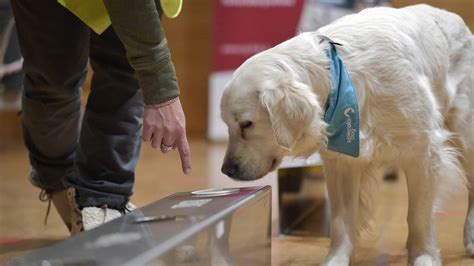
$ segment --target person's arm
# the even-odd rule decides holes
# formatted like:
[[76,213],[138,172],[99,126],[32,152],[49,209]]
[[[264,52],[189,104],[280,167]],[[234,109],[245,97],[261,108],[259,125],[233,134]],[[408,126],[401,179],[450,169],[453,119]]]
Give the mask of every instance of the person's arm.
[[112,26],[125,47],[128,59],[135,72],[144,96],[145,106],[144,115],[143,140],[151,142],[152,147],[159,148],[165,153],[177,147],[180,153],[183,172],[189,174],[191,170],[190,149],[187,140],[185,126],[185,116],[179,98],[179,90],[175,70],[171,58],[165,35],[161,25],[160,17],[154,0],[103,0],[112,22]]
[[175,70],[172,61],[165,34],[162,28],[159,14],[154,0],[103,0],[112,22],[112,26],[125,47],[128,59],[135,71],[144,96],[144,100],[146,105],[161,103],[176,97],[179,95],[179,90]]

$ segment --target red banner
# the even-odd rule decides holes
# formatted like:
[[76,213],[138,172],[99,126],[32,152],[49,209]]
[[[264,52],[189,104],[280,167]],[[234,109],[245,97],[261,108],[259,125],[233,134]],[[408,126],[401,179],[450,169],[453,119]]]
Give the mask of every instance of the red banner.
[[232,70],[236,68],[252,55],[272,47],[296,35],[304,0],[216,0],[215,5],[215,12],[216,16],[214,38],[214,49],[213,54],[214,62],[214,71],[221,71]]

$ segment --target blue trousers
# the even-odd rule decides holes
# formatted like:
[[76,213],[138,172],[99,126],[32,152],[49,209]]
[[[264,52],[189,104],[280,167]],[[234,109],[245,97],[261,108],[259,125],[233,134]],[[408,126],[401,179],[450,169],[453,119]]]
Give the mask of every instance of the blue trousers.
[[[109,208],[123,209],[133,191],[136,164],[139,158],[142,131],[143,111],[143,97],[133,71],[127,60],[124,48],[111,26],[103,34],[97,35],[70,12],[53,0],[13,0],[12,5],[17,27],[21,51],[24,58],[24,88],[22,98],[22,120],[25,144],[29,152],[33,183],[50,192],[72,186],[76,188],[77,196],[77,203],[80,207],[108,205]],[[82,112],[82,86],[85,82],[89,61],[93,71],[90,94],[84,112]]]

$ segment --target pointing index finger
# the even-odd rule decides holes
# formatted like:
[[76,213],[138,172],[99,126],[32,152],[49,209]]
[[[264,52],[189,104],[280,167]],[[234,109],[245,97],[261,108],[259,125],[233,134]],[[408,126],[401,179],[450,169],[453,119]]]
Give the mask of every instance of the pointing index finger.
[[189,145],[187,139],[186,134],[182,134],[177,141],[177,146],[180,156],[181,159],[183,172],[186,174],[190,174],[191,172],[191,155]]

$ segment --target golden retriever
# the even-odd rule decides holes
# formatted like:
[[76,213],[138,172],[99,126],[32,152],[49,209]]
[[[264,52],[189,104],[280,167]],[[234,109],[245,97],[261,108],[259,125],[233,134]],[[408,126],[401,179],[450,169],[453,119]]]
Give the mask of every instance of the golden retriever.
[[[304,33],[250,58],[237,69],[226,86],[221,102],[221,115],[228,127],[229,142],[222,169],[223,173],[237,180],[252,180],[260,178],[276,169],[284,156],[308,156],[318,151],[323,160],[331,211],[331,246],[324,265],[347,265],[360,232],[368,223],[372,210],[373,181],[388,167],[395,167],[405,173],[408,185],[409,203],[408,221],[409,233],[407,244],[410,265],[441,265],[441,260],[434,232],[432,213],[441,195],[474,181],[473,84],[473,37],[463,20],[455,14],[425,5],[418,5],[399,9],[382,7],[363,10],[357,14],[347,16],[314,32]],[[334,91],[328,48],[334,46],[342,59],[352,82],[358,103],[360,124],[358,130],[360,144],[358,156],[349,156],[327,148],[330,131],[324,118],[330,95]],[[470,201],[464,236],[466,253],[474,256],[474,185],[470,190]],[[336,46],[329,39],[340,44]]]

